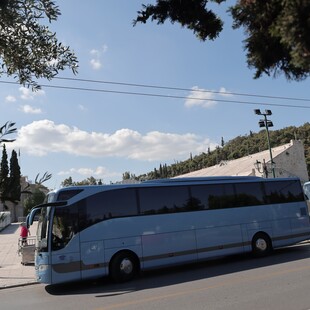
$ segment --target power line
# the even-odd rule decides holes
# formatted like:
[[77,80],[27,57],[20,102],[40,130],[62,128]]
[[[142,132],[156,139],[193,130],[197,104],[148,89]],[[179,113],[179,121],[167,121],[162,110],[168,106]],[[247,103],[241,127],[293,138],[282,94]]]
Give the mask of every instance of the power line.
[[[40,84],[41,87],[70,90],[87,91],[95,92],[110,93],[128,95],[142,96],[155,97],[175,99],[200,100],[198,101],[210,101],[219,102],[232,103],[252,105],[273,106],[273,107],[296,108],[310,109],[310,106],[297,105],[287,104],[281,104],[271,103],[259,102],[243,101],[231,100],[217,99],[211,98],[213,99],[208,99],[196,97],[180,96],[172,95],[168,95],[149,93],[136,92],[122,91],[99,89],[78,87],[55,85]],[[11,84],[19,84],[16,82],[0,81],[0,83]]]
[[74,78],[62,77],[54,77],[54,79],[73,81],[85,82],[92,83],[107,84],[125,86],[137,87],[146,88],[152,88],[157,89],[172,90],[192,92],[211,93],[226,95],[244,96],[253,97],[264,98],[275,99],[286,100],[301,101],[310,102],[310,97],[309,99],[303,98],[289,97],[277,96],[263,95],[255,94],[239,93],[223,91],[216,91],[200,89],[191,89],[185,88],[173,87],[154,85],[141,84],[131,83],[120,82],[108,81],[97,80],[87,79]]

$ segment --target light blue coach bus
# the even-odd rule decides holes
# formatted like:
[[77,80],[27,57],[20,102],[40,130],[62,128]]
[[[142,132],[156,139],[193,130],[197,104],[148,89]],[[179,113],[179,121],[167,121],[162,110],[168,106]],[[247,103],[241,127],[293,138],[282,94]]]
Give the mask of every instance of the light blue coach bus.
[[183,178],[156,180],[136,184],[68,187],[49,193],[45,203],[34,208],[29,215],[28,224],[32,223],[35,214],[39,213],[35,261],[37,280],[43,283],[53,284],[99,277],[108,275],[115,281],[120,282],[130,280],[141,270],[198,261],[215,257],[239,253],[252,252],[257,256],[262,256],[271,252],[273,248],[294,244],[310,238],[310,226],[306,203],[300,181],[296,178],[278,179],[264,179],[256,177],[214,177],[210,178]]

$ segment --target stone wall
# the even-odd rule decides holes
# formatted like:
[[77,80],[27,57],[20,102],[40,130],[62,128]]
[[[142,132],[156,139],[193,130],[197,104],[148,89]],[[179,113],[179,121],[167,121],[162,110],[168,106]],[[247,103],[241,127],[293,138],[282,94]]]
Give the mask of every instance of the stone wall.
[[302,183],[303,183],[309,180],[309,176],[308,176],[306,163],[305,159],[303,143],[297,140],[291,140],[289,148],[288,147],[274,159],[276,165],[275,169],[276,177],[288,177],[295,176],[299,177]]

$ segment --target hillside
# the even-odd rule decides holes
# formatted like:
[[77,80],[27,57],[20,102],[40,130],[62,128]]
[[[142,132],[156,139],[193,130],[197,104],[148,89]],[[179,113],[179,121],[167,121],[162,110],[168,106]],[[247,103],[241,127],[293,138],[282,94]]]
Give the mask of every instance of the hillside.
[[[154,171],[148,173],[137,177],[133,176],[135,179],[142,180],[147,180],[161,178],[168,178],[205,168],[216,165],[222,160],[230,160],[242,157],[268,149],[268,144],[265,129],[257,133],[250,132],[248,135],[243,136],[239,136],[225,143],[222,137],[221,146],[212,151],[206,149],[206,153],[195,156],[190,155],[189,159],[171,165],[161,164],[159,168],[154,168]],[[271,147],[279,146],[288,143],[293,139],[302,140],[304,145],[308,175],[310,175],[310,123],[306,123],[302,126],[298,127],[292,126],[279,130],[269,130],[270,135]]]

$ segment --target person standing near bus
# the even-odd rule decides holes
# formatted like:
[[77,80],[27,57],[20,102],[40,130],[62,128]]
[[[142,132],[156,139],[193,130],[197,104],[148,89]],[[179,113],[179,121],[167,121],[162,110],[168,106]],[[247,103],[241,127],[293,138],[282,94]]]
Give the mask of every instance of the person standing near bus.
[[30,236],[30,232],[27,227],[25,223],[21,223],[20,226],[20,236],[22,240],[22,245],[27,245],[27,238],[29,234]]

